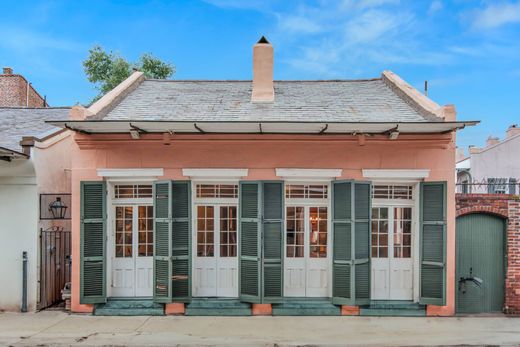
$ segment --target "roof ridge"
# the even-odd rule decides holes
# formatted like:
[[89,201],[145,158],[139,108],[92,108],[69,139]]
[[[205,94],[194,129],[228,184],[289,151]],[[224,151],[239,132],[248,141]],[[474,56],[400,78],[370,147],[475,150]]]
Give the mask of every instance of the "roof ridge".
[[[289,83],[298,82],[362,82],[379,81],[383,79],[379,76],[378,78],[356,79],[326,79],[306,80],[302,79],[288,80],[272,80],[275,82]],[[145,79],[145,81],[158,82],[252,82],[252,80],[229,79],[229,80],[224,79],[220,80],[216,79],[181,79],[177,80],[169,79]]]

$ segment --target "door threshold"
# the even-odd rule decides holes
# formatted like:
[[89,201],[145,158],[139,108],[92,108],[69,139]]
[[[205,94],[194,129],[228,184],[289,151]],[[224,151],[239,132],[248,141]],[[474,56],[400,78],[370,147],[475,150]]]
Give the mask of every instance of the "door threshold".
[[147,296],[131,297],[127,297],[109,296],[111,297],[107,297],[107,300],[119,300],[124,301],[141,300],[153,300],[153,296]]

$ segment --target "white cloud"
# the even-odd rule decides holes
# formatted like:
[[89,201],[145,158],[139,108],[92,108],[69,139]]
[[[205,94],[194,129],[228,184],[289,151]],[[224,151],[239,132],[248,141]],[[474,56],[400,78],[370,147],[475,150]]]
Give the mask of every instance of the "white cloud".
[[507,3],[495,3],[488,6],[483,9],[474,11],[471,16],[472,18],[472,27],[479,29],[488,29],[497,28],[507,24],[520,23],[520,1],[515,3],[505,2]]
[[279,25],[282,30],[291,32],[304,33],[315,33],[319,32],[323,30],[322,26],[318,23],[310,19],[303,16],[279,16]]
[[444,6],[443,2],[439,0],[434,0],[436,1],[432,1],[428,10],[428,14],[431,15],[432,15],[438,12],[444,8]]
[[44,34],[13,27],[4,27],[0,26],[0,33],[1,31],[3,36],[0,42],[0,47],[24,52],[31,51],[37,52],[39,50],[46,49],[66,51],[76,51],[85,50],[85,46],[73,40],[63,39]]

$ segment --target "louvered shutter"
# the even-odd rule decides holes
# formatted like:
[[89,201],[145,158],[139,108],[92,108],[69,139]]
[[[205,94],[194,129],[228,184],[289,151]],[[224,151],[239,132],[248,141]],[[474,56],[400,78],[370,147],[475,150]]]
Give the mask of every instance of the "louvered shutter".
[[421,201],[420,212],[421,216],[420,255],[420,281],[420,302],[423,304],[429,304],[442,306],[445,305],[446,258],[446,182],[423,182],[421,185]]
[[354,288],[355,294],[354,296],[355,300],[354,304],[359,305],[368,304],[370,300],[370,260],[371,208],[371,184],[367,182],[354,182],[354,227],[355,245],[354,249],[355,283]]
[[242,181],[239,185],[239,282],[240,280],[239,292],[240,300],[246,302],[257,303],[261,303],[261,292],[260,283],[262,283],[261,274],[261,230],[262,228],[260,215],[261,205],[261,182]]
[[189,302],[191,298],[191,254],[190,250],[191,220],[191,181],[173,181],[172,184],[172,300],[176,302]]
[[172,291],[171,282],[172,271],[171,264],[171,259],[172,219],[171,213],[172,209],[172,181],[158,181],[153,183],[154,211],[154,293],[154,302],[166,303],[171,302],[171,295]]
[[263,295],[262,302],[266,303],[281,302],[283,294],[283,267],[282,263],[283,241],[284,199],[284,185],[282,181],[264,181],[262,184],[263,200],[262,198],[263,216],[262,222],[263,232]]
[[332,185],[333,213],[332,217],[333,255],[333,303],[340,305],[360,305],[368,303],[370,298],[370,239],[371,187],[369,182],[335,181]]
[[106,185],[104,181],[85,181],[81,183],[81,219],[80,223],[81,255],[80,262],[81,266],[80,303],[84,304],[101,303],[106,302],[106,192]]

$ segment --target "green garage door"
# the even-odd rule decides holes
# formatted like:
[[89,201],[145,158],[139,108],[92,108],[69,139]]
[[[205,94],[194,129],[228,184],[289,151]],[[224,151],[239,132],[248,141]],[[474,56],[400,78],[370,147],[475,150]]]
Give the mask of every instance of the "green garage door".
[[502,311],[504,302],[505,262],[505,224],[504,219],[489,214],[469,214],[458,218],[456,223],[457,243],[457,264],[456,274],[457,284],[456,307],[458,313],[471,313],[498,312]]

